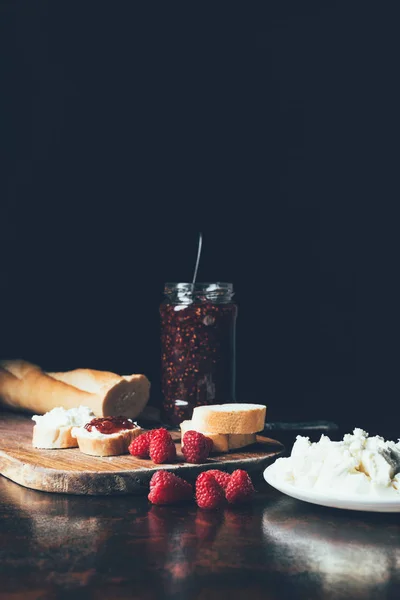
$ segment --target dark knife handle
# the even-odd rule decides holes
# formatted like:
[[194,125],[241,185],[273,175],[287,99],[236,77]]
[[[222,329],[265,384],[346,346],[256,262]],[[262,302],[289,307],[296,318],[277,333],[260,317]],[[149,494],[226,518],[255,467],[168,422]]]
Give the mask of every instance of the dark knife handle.
[[339,428],[337,424],[331,421],[317,420],[318,421],[296,422],[269,422],[265,423],[264,431],[281,431],[285,432],[304,431],[335,431]]

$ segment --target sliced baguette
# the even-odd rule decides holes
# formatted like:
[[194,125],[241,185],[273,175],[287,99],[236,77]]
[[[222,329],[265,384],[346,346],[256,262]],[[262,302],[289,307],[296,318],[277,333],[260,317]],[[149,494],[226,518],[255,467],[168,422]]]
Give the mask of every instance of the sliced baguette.
[[78,447],[77,439],[71,433],[73,426],[50,427],[46,427],[35,425],[33,429],[32,445],[36,448],[45,449],[61,449]]
[[144,431],[139,427],[132,429],[126,429],[114,434],[104,435],[104,437],[91,437],[84,428],[74,428],[73,434],[76,436],[77,441],[80,451],[85,454],[95,456],[114,456],[128,453],[128,448],[131,442]]
[[261,431],[264,427],[266,412],[266,406],[257,404],[233,403],[232,404],[200,406],[194,408],[192,418],[192,423],[196,431],[223,434],[249,434]]
[[193,425],[193,421],[187,420],[180,423],[182,445],[183,447],[183,437],[186,432],[191,430],[198,431],[208,437],[213,441],[213,448],[212,453],[220,453],[229,452],[230,450],[242,448],[256,442],[256,434],[223,434],[200,431]]
[[94,414],[89,407],[82,405],[76,408],[72,408],[67,410],[62,407],[56,407],[43,415],[33,415],[32,420],[36,422],[33,430],[32,445],[37,448],[50,449],[60,449],[78,447],[77,438],[73,435],[72,428],[82,426],[93,418]]

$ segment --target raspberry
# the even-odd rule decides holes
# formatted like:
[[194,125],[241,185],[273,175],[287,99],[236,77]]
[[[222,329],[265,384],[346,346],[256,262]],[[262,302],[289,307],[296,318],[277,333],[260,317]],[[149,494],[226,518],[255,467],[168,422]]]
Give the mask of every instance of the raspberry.
[[160,470],[153,475],[150,481],[150,490],[148,498],[151,503],[159,505],[170,504],[186,501],[192,498],[193,494],[193,489],[190,483],[175,475],[167,471]]
[[200,473],[196,480],[196,500],[198,507],[206,509],[213,509],[222,506],[225,500],[224,491],[222,487],[211,473],[211,476],[208,471]]
[[149,449],[151,435],[151,431],[142,434],[135,438],[131,443],[128,448],[130,454],[137,457],[144,458],[150,458]]
[[149,451],[150,457],[154,463],[159,464],[173,461],[176,457],[176,450],[175,445],[168,431],[163,428],[152,430],[150,440]]
[[191,430],[185,433],[182,440],[182,453],[186,462],[198,464],[206,461],[210,452],[210,441],[212,444],[212,441],[201,433]]
[[251,499],[255,491],[251,480],[247,472],[239,469],[234,471],[230,476],[230,479],[225,491],[226,498],[230,504],[235,504],[247,502]]
[[207,473],[212,475],[221,486],[225,491],[229,482],[230,478],[230,474],[226,472],[216,469],[212,469],[207,471]]

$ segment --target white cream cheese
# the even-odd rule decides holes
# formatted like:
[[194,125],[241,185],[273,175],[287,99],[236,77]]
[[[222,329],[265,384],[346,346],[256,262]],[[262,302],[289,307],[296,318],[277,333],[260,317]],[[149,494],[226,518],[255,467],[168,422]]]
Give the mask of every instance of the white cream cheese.
[[92,420],[95,416],[91,409],[86,406],[80,406],[77,408],[66,409],[62,407],[57,407],[48,412],[43,415],[33,415],[32,418],[38,426],[46,428],[72,427],[81,426]]
[[385,441],[381,436],[369,437],[368,433],[357,427],[352,434],[346,434],[341,442],[331,441],[329,437],[322,435],[318,442],[311,443],[308,437],[297,436],[290,457],[277,459],[273,466],[276,479],[303,489],[313,489],[320,492],[369,495],[376,496],[400,496],[400,442]]

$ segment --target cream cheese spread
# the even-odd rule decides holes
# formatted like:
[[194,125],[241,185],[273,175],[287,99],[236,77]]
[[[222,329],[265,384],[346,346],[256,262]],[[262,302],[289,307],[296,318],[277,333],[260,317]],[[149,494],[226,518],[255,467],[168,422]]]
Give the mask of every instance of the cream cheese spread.
[[322,435],[318,442],[310,442],[308,437],[298,436],[293,446],[290,457],[277,459],[272,467],[277,481],[289,483],[298,488],[306,490],[312,489],[319,492],[336,493],[351,495],[391,496],[400,498],[400,442],[386,441],[380,436],[369,437],[367,432],[359,428],[355,428],[352,434],[345,434],[342,441],[331,441],[328,436]]
[[80,406],[76,408],[66,409],[62,407],[57,407],[42,415],[33,415],[32,418],[38,426],[46,428],[73,427],[78,426],[78,427],[83,425],[90,421],[95,415],[89,407],[85,406]]

